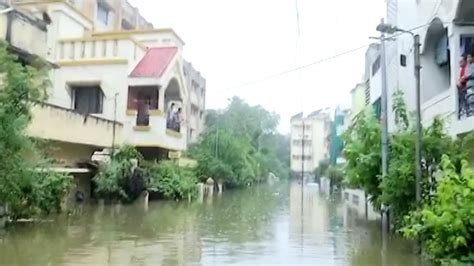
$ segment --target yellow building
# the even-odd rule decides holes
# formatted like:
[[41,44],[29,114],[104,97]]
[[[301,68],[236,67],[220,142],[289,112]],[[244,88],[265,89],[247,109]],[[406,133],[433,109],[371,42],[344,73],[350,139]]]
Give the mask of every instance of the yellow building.
[[354,121],[355,117],[362,111],[363,111],[366,105],[366,94],[365,96],[367,86],[366,83],[358,83],[351,91],[351,106],[350,117],[350,121]]

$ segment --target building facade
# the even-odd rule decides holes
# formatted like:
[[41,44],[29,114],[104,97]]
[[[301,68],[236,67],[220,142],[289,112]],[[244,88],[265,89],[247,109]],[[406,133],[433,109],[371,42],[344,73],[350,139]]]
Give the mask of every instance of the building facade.
[[[10,1],[0,0],[4,8],[10,10],[0,15],[0,36],[8,42],[13,49],[26,58],[43,57],[53,66],[50,72],[51,85],[46,101],[35,106],[33,110],[33,119],[28,129],[28,135],[47,141],[49,155],[56,159],[56,169],[76,175],[80,184],[90,184],[91,171],[87,166],[94,153],[121,144],[133,145],[143,153],[146,158],[156,159],[167,158],[172,151],[175,156],[187,148],[188,124],[180,121],[189,111],[191,98],[184,72],[184,61],[182,57],[184,42],[172,29],[156,29],[139,14],[138,10],[125,1],[99,0],[77,0],[73,1],[59,0],[28,1],[16,0]],[[84,188],[86,194],[90,194],[90,188]],[[182,113],[180,117],[176,112],[179,108]],[[203,100],[200,109],[205,110]],[[174,102],[174,110],[170,109]]]
[[302,173],[305,176],[312,177],[315,169],[321,161],[329,158],[329,138],[331,121],[329,113],[324,110],[318,110],[305,117],[301,114],[296,115],[291,118],[291,154],[290,165],[292,173],[296,177],[301,177]]

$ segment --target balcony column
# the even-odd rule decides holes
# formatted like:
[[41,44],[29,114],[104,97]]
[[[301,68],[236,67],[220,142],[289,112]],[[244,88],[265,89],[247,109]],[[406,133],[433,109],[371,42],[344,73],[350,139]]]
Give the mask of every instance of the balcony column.
[[167,106],[165,106],[165,90],[163,88],[159,88],[158,95],[158,109],[162,111],[163,113],[167,112]]

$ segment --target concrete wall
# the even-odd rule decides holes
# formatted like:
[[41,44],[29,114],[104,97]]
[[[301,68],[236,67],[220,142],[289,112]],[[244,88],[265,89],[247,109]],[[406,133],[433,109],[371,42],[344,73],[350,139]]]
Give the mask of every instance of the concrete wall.
[[[28,126],[27,133],[32,137],[63,142],[69,142],[100,147],[110,147],[111,145],[114,123],[111,121],[92,116],[84,116],[73,111],[46,104],[38,104],[32,110],[33,116],[32,123]],[[122,142],[122,124],[116,123],[115,127],[116,133],[116,143],[119,144]]]
[[358,213],[360,217],[366,216],[368,220],[375,220],[380,219],[380,214],[376,211],[374,209],[371,203],[365,199],[365,194],[363,190],[355,189],[343,189],[341,193],[342,198],[345,203],[349,208],[354,210]]

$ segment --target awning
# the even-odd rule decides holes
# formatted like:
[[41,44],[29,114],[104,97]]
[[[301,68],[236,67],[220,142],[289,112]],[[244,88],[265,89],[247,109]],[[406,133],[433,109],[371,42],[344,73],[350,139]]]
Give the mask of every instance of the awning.
[[160,78],[164,73],[177,53],[178,49],[177,47],[165,47],[161,48],[150,48],[141,60],[134,69],[129,76],[131,77],[148,78]]

